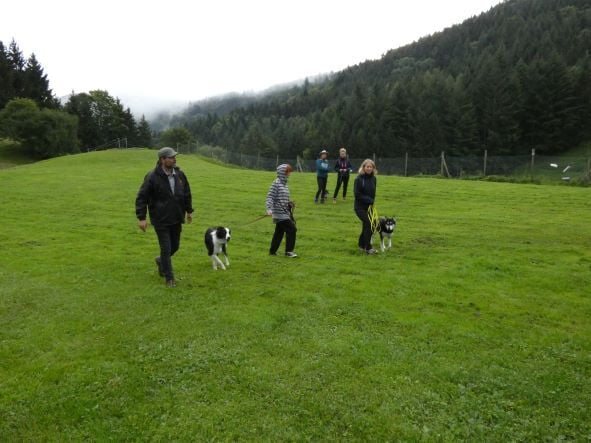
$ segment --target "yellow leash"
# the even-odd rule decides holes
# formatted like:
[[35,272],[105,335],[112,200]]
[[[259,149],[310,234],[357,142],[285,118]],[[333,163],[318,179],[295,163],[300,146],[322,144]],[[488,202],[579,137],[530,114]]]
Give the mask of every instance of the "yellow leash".
[[368,217],[370,221],[372,232],[373,233],[378,232],[380,229],[379,218],[377,210],[374,205],[370,205],[368,208]]

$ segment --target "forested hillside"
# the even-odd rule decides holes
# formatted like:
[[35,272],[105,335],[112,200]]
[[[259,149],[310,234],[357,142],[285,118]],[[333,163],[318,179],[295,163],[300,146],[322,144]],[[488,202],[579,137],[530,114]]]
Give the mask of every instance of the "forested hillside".
[[236,108],[229,112],[232,103],[216,102],[222,113],[195,112],[195,108],[175,117],[172,122],[186,127],[199,141],[246,153],[293,156],[300,153],[310,157],[321,147],[347,146],[353,156],[400,156],[407,152],[417,155],[432,155],[444,150],[450,154],[465,155],[488,149],[491,154],[523,154],[535,147],[539,153],[559,153],[591,139],[591,2],[587,0],[510,0],[478,16],[409,45],[390,51],[377,61],[367,61],[332,75],[325,81],[305,83],[243,105],[234,99]]

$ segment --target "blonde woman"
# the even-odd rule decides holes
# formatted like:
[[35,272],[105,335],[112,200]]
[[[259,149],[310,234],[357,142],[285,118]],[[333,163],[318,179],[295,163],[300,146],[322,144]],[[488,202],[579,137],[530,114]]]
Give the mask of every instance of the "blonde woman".
[[345,148],[341,148],[339,152],[339,157],[336,161],[334,168],[338,175],[336,187],[333,196],[333,203],[336,203],[340,188],[342,183],[343,189],[343,200],[347,199],[346,198],[350,172],[352,172],[352,165],[348,159],[347,152]]
[[359,248],[368,254],[372,255],[378,253],[371,245],[372,230],[368,212],[369,206],[374,204],[377,184],[376,178],[377,170],[374,161],[370,159],[364,160],[359,169],[359,173],[354,182],[354,194],[355,196],[354,209],[357,216],[362,222],[362,229],[358,243]]

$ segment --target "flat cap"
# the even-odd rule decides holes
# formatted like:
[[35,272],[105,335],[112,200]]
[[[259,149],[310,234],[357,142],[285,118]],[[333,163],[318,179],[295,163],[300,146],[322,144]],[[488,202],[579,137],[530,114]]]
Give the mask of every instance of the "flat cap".
[[167,157],[173,157],[177,155],[177,152],[173,149],[170,147],[162,147],[158,152],[158,158]]

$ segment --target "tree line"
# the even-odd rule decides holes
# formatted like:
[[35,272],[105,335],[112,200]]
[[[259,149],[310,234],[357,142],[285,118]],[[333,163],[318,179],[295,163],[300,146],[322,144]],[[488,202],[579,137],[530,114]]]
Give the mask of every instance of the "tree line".
[[510,0],[462,23],[385,54],[380,60],[361,63],[329,76],[326,80],[309,82],[271,94],[229,111],[220,103],[215,104],[226,112],[204,114],[203,107],[195,106],[172,118],[172,125],[184,128],[194,139],[240,152],[253,154],[312,157],[321,147],[347,147],[352,155],[360,157],[374,154],[385,157],[401,156],[408,152],[415,156],[431,156],[443,151],[457,155],[480,154],[484,148],[495,155],[511,155],[528,153],[532,147],[545,154],[559,153],[591,139],[591,9],[588,0]]
[[115,139],[126,139],[128,146],[152,146],[152,135],[150,127],[143,115],[137,123],[129,108],[125,108],[118,98],[112,97],[107,91],[97,90],[86,93],[72,93],[63,105],[50,88],[47,76],[34,53],[26,60],[14,39],[7,48],[0,40],[0,138],[12,139],[28,155],[39,158],[47,158],[58,155],[92,149],[106,144]]

